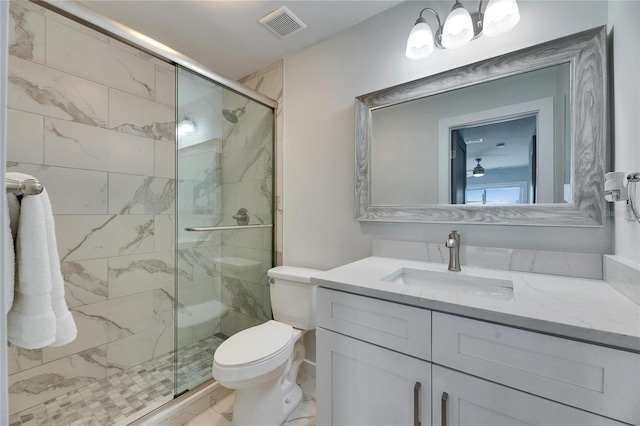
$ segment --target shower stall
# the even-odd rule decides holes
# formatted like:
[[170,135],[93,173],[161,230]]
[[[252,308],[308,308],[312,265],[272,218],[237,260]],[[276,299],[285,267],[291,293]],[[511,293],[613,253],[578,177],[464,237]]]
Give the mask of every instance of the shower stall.
[[237,332],[272,318],[266,272],[274,263],[274,101],[237,83],[215,74],[190,59],[139,36],[135,32],[77,5],[58,5],[63,11],[46,4],[11,0],[8,22],[9,36],[6,169],[35,176],[44,184],[51,199],[67,303],[78,327],[78,338],[66,346],[27,350],[16,347],[8,348],[9,425],[128,424],[156,409],[166,407],[175,398],[212,383],[211,370],[213,355],[220,342]]

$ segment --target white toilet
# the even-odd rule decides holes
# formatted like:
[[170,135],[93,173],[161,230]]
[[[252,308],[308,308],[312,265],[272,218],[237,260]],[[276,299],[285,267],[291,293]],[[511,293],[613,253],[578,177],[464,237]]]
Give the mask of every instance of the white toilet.
[[269,426],[281,425],[298,405],[302,398],[302,391],[296,383],[296,377],[305,354],[302,337],[307,330],[316,329],[316,286],[310,284],[310,278],[323,271],[285,266],[279,266],[268,271],[272,309],[275,320],[244,330],[232,336],[221,344],[215,352],[212,372],[215,379],[223,386],[236,390],[232,424],[249,426],[254,425]]

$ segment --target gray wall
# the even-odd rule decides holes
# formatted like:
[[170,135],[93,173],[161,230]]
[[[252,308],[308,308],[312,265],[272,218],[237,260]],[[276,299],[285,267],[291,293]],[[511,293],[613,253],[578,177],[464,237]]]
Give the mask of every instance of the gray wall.
[[[354,97],[376,90],[602,25],[607,23],[607,3],[595,1],[575,2],[549,2],[519,1],[522,19],[518,26],[508,34],[495,38],[483,37],[456,51],[435,51],[433,55],[421,61],[409,61],[404,54],[407,36],[423,4],[405,2],[356,26],[300,52],[285,57],[285,102],[288,111],[285,117],[284,186],[286,193],[284,227],[284,264],[328,269],[371,255],[371,240],[377,237],[434,242],[443,242],[451,225],[358,223],[354,219]],[[610,223],[605,227],[592,229],[512,226],[456,226],[461,233],[464,244],[474,245],[605,253],[612,251],[611,228]],[[439,11],[444,13],[446,8],[436,3]]]

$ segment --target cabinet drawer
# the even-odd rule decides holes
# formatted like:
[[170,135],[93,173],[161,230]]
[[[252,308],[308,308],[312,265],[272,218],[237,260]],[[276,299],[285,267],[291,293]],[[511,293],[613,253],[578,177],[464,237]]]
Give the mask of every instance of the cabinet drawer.
[[317,322],[319,327],[331,330],[425,360],[431,360],[431,311],[394,303],[327,289],[319,288],[317,292]]
[[433,313],[433,362],[573,406],[632,424],[640,424],[640,355],[594,345],[440,313]]
[[[433,364],[432,371],[432,425],[455,426],[553,425],[574,426],[625,426],[623,423],[532,395],[442,367]],[[446,391],[447,398],[443,400]],[[443,409],[446,415],[443,419]]]

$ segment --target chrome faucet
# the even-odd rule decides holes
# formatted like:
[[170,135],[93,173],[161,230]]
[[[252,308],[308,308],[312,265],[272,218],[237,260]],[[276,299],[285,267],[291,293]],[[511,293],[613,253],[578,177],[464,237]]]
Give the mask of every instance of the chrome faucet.
[[460,236],[456,230],[452,230],[445,242],[445,246],[449,249],[450,253],[448,269],[450,271],[461,271],[459,255],[460,243]]

